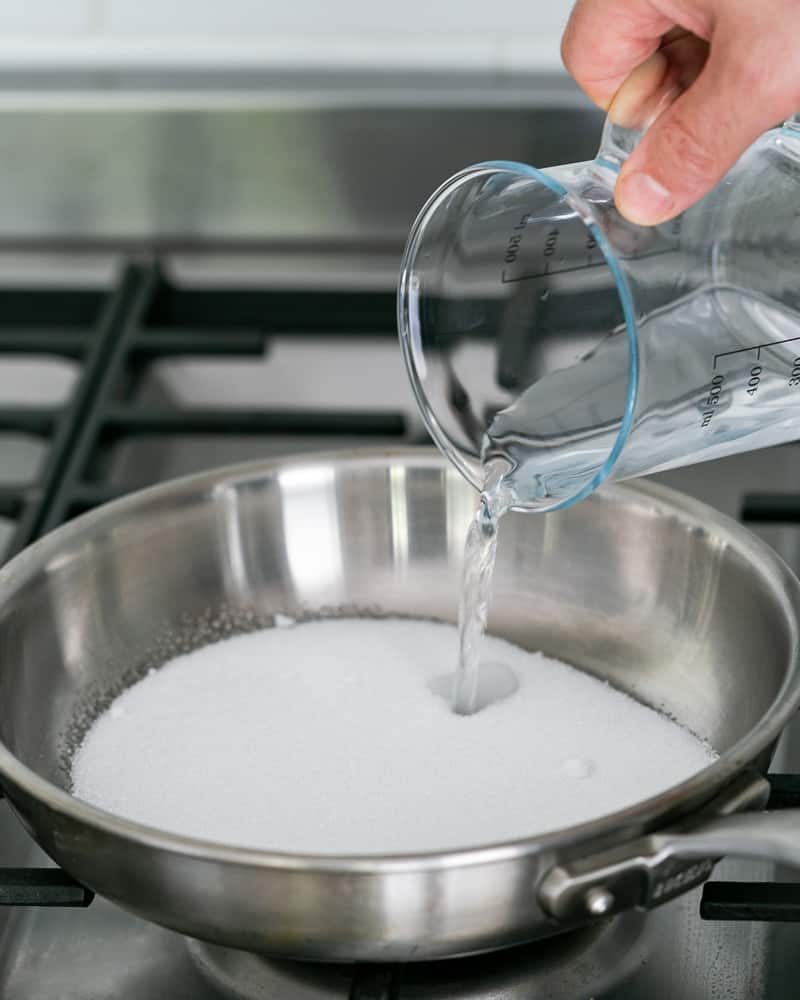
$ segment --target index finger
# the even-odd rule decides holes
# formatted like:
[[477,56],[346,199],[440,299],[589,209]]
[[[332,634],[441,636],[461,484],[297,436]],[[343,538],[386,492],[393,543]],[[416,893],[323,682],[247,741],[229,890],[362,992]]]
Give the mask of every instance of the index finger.
[[648,0],[577,0],[563,37],[561,51],[564,64],[580,86],[595,103],[607,110],[618,89],[634,69],[643,63],[660,47],[664,35],[675,26],[675,21],[657,11]]

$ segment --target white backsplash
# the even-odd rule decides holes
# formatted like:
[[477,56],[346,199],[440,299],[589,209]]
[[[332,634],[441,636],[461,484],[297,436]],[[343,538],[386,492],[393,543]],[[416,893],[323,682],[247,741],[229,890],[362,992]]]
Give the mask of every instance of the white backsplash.
[[0,21],[0,65],[10,68],[33,66],[174,66],[310,67],[415,69],[420,67],[504,72],[560,69],[559,38],[573,0],[508,0],[494,7],[481,0],[310,0],[138,0],[3,0],[3,15]]

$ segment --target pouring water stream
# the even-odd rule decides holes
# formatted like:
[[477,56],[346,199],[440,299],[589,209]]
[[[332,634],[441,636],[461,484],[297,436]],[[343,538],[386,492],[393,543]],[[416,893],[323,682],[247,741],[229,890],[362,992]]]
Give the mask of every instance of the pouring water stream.
[[507,494],[499,482],[493,482],[487,477],[486,487],[481,494],[477,511],[467,531],[461,593],[459,607],[459,654],[458,667],[452,686],[452,708],[459,715],[469,715],[491,703],[511,694],[517,687],[516,680],[507,668],[500,664],[481,664],[480,657],[488,616],[497,548],[497,536],[500,520],[510,505]]

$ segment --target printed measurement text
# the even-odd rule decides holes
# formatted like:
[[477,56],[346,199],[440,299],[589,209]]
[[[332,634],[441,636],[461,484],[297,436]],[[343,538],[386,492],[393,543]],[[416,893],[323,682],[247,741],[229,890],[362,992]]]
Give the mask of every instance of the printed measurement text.
[[514,227],[508,241],[505,254],[504,260],[506,264],[511,264],[516,262],[519,251],[519,247],[523,237],[525,228],[531,216],[527,213],[522,215],[519,222]]
[[748,395],[753,396],[756,394],[761,380],[762,366],[756,365],[750,369],[750,376],[747,383],[748,387],[746,391]]
[[709,426],[716,410],[720,397],[725,376],[719,372],[712,378],[707,397],[703,400],[702,405],[704,408],[701,419],[701,428]]

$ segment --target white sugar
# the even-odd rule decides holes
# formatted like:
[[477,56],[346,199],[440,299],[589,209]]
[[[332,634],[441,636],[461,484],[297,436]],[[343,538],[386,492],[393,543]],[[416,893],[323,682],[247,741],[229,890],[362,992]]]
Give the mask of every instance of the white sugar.
[[632,804],[691,776],[715,758],[710,749],[677,724],[579,671],[494,638],[487,638],[482,657],[513,670],[519,689],[471,716],[457,716],[429,686],[453,665],[456,637],[454,626],[402,620],[332,620],[272,629],[228,639],[175,660],[124,692],[90,730],[72,765],[75,795],[109,811],[166,830],[235,845],[320,854],[404,852],[470,846],[514,839],[578,823]]

